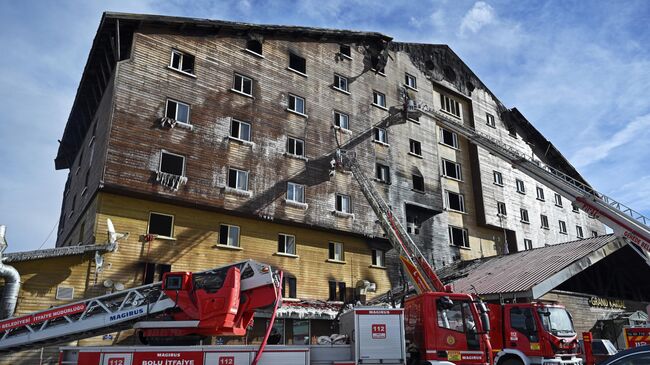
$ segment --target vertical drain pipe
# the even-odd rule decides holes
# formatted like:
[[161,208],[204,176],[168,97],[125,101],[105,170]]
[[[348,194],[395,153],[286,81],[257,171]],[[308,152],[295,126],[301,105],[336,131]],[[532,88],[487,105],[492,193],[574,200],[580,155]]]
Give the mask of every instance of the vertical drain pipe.
[[4,259],[2,255],[8,246],[5,236],[6,230],[6,225],[0,225],[0,277],[4,278],[4,288],[0,302],[0,319],[10,318],[14,313],[16,307],[20,286],[20,276],[17,270],[13,267],[3,263]]

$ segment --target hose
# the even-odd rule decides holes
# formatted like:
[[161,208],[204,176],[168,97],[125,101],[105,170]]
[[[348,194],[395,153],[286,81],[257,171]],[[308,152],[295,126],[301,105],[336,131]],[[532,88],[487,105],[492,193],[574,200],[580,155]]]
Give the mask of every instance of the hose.
[[280,271],[279,276],[279,285],[277,289],[277,297],[271,317],[270,322],[266,331],[265,335],[259,348],[251,365],[257,365],[258,362],[263,352],[266,345],[275,321],[277,310],[279,306],[282,301],[282,293],[281,289],[283,277],[283,273],[284,272]]

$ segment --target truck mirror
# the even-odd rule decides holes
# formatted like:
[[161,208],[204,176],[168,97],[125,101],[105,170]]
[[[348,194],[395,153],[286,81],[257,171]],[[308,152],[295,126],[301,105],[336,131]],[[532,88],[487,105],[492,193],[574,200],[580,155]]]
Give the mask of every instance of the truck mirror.
[[[481,311],[480,316],[482,327],[484,333],[489,333],[490,331],[490,324],[489,320],[488,313],[487,311]],[[482,303],[484,307],[484,305],[482,302],[481,305]]]

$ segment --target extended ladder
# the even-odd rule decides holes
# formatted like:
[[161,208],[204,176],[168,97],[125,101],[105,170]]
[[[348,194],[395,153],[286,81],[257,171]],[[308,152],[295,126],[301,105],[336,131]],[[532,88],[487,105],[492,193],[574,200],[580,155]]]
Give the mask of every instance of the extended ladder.
[[463,125],[440,112],[421,107],[419,111],[432,118],[440,125],[467,138],[468,140],[511,163],[522,171],[538,181],[550,187],[569,200],[581,205],[583,210],[614,230],[615,234],[626,238],[645,250],[650,252],[650,219],[627,206],[595,190],[591,187],[553,167],[531,160],[519,150],[505,145],[493,137],[469,127]]
[[412,240],[400,222],[393,214],[390,206],[386,203],[377,190],[374,185],[367,177],[357,162],[355,153],[351,151],[339,151],[339,159],[344,168],[349,168],[355,178],[358,182],[364,195],[378,218],[381,226],[385,232],[389,241],[399,254],[406,271],[418,293],[447,290],[435,273],[433,269],[417,246]]
[[[0,352],[14,351],[66,342],[105,334],[131,328],[135,323],[156,317],[168,310],[173,310],[176,306],[173,300],[166,296],[162,288],[162,283],[158,282],[57,307],[23,316],[6,319],[0,322]],[[241,271],[241,292],[273,283],[273,274],[266,265],[249,260],[201,272],[208,274],[221,275],[231,267],[238,266]]]

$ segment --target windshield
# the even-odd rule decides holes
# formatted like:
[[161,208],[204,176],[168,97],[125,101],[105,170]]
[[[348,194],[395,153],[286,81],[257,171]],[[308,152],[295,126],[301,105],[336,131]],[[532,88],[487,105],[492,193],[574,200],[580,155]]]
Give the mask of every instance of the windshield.
[[575,333],[571,319],[568,313],[564,308],[551,307],[547,307],[539,311],[540,317],[545,330],[557,335],[574,335]]

